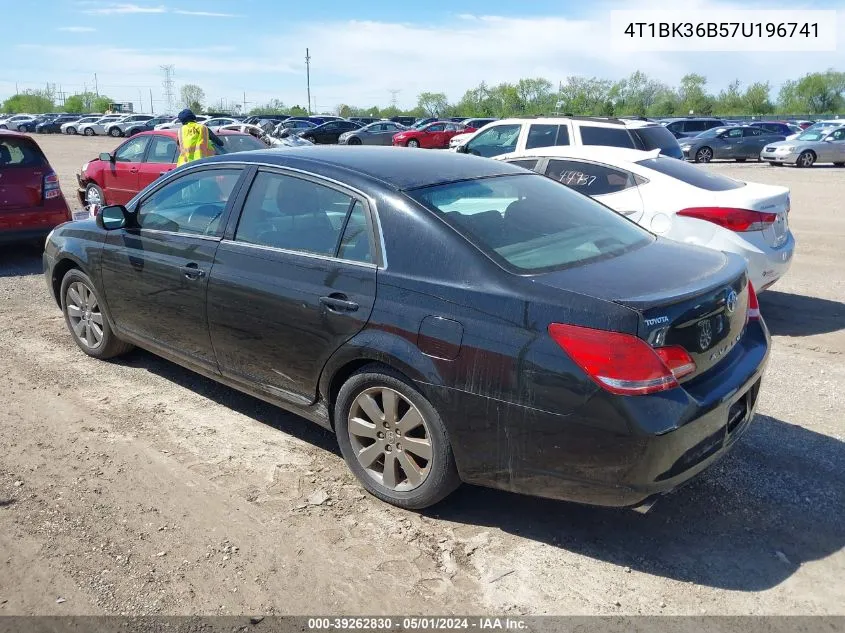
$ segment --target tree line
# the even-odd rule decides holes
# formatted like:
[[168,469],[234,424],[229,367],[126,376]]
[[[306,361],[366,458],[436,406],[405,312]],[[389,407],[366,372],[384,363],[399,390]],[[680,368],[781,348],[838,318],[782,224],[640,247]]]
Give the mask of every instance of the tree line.
[[[364,107],[342,104],[336,106],[335,113],[340,116],[433,116],[500,117],[561,113],[577,115],[612,116],[635,115],[657,117],[696,115],[757,115],[790,114],[819,115],[840,113],[845,110],[845,73],[830,69],[823,72],[814,72],[783,83],[775,98],[769,82],[754,82],[745,86],[737,79],[716,94],[709,90],[707,77],[697,73],[686,74],[677,86],[671,86],[638,71],[616,81],[594,77],[570,76],[556,86],[544,78],[524,78],[514,83],[507,82],[495,85],[484,82],[466,91],[459,101],[451,104],[444,92],[423,92],[418,95],[416,107],[404,110],[397,107]],[[11,113],[38,113],[57,110],[55,94],[47,90],[31,90],[14,95],[3,102],[0,111]],[[104,112],[112,101],[109,97],[86,92],[67,97],[61,109],[70,112]],[[180,105],[200,112],[207,106],[205,93],[199,85],[187,84],[180,89]],[[248,114],[279,114],[306,115],[309,111],[300,105],[288,106],[278,99],[254,107]]]

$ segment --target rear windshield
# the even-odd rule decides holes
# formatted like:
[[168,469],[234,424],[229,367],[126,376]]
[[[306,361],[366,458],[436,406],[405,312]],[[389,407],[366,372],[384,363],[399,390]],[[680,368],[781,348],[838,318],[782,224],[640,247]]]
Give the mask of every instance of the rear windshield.
[[2,138],[0,141],[0,168],[11,167],[40,167],[46,165],[46,159],[38,147],[33,142],[23,138]]
[[665,127],[658,125],[652,125],[643,127],[630,129],[631,134],[639,141],[642,146],[641,149],[648,151],[658,149],[663,150],[667,150],[678,147],[678,143],[673,134]]
[[582,265],[597,260],[611,258],[649,243],[654,239],[652,235],[606,207],[548,178],[535,174],[503,176],[431,186],[409,191],[408,195],[434,212],[505,269],[517,273],[539,273]]
[[709,191],[724,191],[743,187],[746,183],[717,174],[676,159],[667,157],[657,157],[639,161],[635,163],[679,180],[695,187]]
[[230,153],[262,149],[267,149],[268,146],[254,137],[247,135],[220,135],[219,137],[222,143],[226,153]]

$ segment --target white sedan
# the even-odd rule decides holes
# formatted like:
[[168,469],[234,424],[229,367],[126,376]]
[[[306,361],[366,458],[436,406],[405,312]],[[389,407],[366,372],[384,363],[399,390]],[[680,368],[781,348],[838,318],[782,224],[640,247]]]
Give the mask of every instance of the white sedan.
[[654,233],[674,240],[740,254],[748,261],[749,276],[757,292],[767,289],[788,271],[795,248],[795,241],[788,226],[790,191],[786,187],[738,181],[677,159],[659,155],[658,149],[651,152],[603,146],[557,146],[526,150],[521,153],[504,154],[496,158],[539,172],[595,199]]
[[[155,130],[172,130],[181,127],[182,123],[175,117],[171,122],[159,124],[154,127]],[[209,120],[210,117],[203,115],[197,115],[196,119],[198,123],[204,123]]]

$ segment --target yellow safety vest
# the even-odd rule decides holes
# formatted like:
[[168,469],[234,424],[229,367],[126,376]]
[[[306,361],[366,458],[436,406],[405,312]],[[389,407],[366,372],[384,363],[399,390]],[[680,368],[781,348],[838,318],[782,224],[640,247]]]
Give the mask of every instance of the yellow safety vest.
[[176,166],[180,166],[188,162],[200,159],[217,154],[210,144],[208,129],[206,126],[193,122],[189,122],[181,127],[178,133],[179,155]]

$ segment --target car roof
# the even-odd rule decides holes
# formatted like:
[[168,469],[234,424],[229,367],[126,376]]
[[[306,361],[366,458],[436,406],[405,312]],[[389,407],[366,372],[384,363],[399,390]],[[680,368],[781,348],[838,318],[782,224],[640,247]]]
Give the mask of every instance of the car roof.
[[503,162],[446,151],[424,150],[374,146],[357,146],[353,147],[326,145],[249,151],[209,158],[210,162],[264,163],[283,167],[296,168],[344,182],[352,175],[382,184],[397,190],[404,190],[457,181],[512,174],[524,174],[525,170]]
[[655,127],[659,124],[653,121],[646,121],[635,119],[619,119],[611,117],[569,116],[559,116],[514,117],[495,120],[494,122],[498,124],[523,124],[527,123],[540,124],[559,124],[565,121],[569,121],[585,123],[599,123],[628,128]]
[[[160,130],[146,130],[133,135],[133,138],[138,137],[154,135],[162,135],[176,138],[178,133],[176,129],[164,129]],[[252,137],[252,135],[230,130],[221,130],[215,133],[218,136],[229,136],[233,135],[242,136],[248,136]]]
[[649,151],[609,146],[585,145],[583,146],[557,146],[541,147],[523,151],[506,156],[515,160],[522,158],[544,157],[577,158],[615,164],[621,162],[632,163],[654,157],[659,154],[659,149]]
[[16,131],[10,130],[0,130],[0,136],[21,137],[32,138],[28,134],[24,134]]

